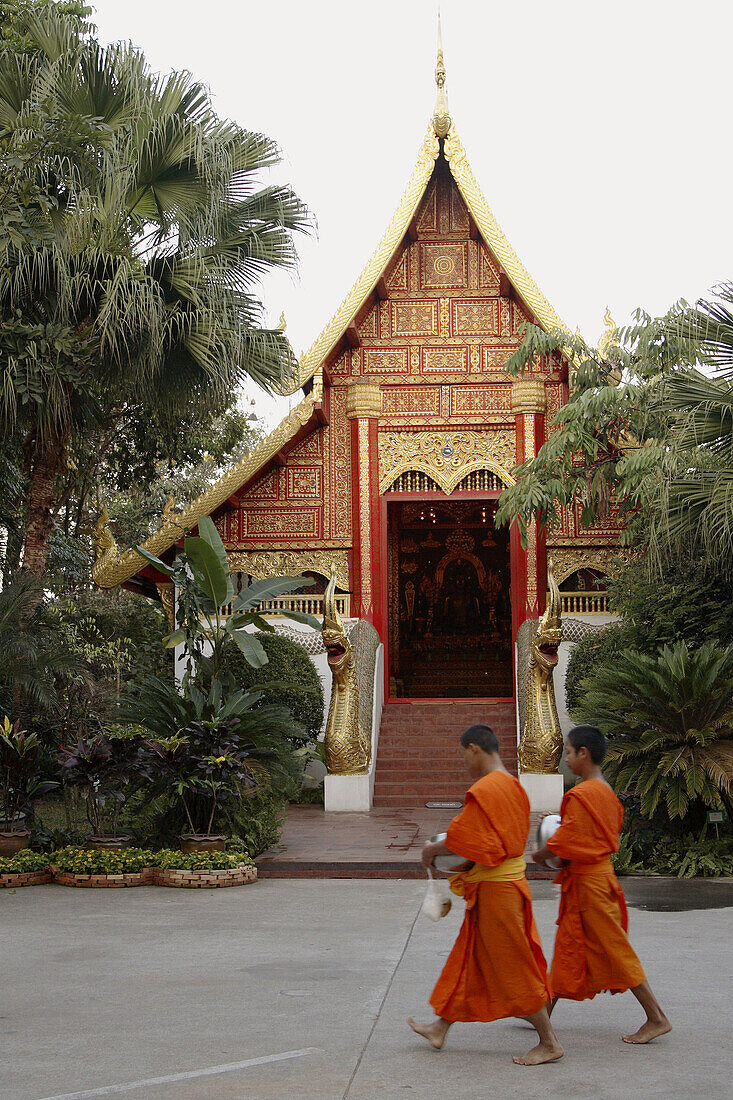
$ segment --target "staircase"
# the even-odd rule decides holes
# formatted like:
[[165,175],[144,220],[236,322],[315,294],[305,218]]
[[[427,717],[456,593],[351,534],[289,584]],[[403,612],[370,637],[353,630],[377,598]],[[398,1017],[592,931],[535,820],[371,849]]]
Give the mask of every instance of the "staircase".
[[375,808],[424,806],[427,801],[462,801],[472,781],[466,771],[460,749],[459,738],[464,729],[473,724],[488,724],[498,736],[500,753],[507,768],[516,775],[516,721],[514,699],[494,701],[450,701],[388,702],[383,709],[377,757],[373,804]]

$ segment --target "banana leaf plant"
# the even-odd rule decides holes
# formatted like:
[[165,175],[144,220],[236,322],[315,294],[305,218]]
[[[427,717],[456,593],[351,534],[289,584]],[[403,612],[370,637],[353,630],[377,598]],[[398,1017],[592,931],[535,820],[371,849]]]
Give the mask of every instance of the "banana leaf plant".
[[[203,676],[209,682],[221,681],[226,676],[222,667],[223,654],[228,645],[235,644],[252,667],[263,667],[268,661],[265,649],[247,628],[252,626],[262,631],[273,632],[274,628],[259,610],[262,604],[280,595],[296,591],[310,582],[306,577],[273,577],[255,581],[246,590],[235,596],[226,550],[212,519],[203,516],[198,522],[199,536],[185,535],[183,551],[170,566],[140,546],[135,547],[138,553],[173,581],[177,591],[177,627],[164,641],[167,648],[183,644],[188,658],[187,675]],[[279,614],[321,630],[321,621],[314,616],[282,609]]]

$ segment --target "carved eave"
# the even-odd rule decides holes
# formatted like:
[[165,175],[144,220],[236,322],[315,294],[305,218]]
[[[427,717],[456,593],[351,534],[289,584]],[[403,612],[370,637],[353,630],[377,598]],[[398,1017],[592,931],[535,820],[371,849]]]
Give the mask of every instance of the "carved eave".
[[300,361],[297,379],[290,390],[283,388],[282,393],[291,393],[304,386],[342,344],[352,346],[359,319],[366,313],[374,298],[384,299],[387,295],[384,275],[405,237],[413,239],[416,234],[414,219],[432,176],[437,159],[442,151],[452,176],[468,209],[470,224],[494,254],[501,267],[501,295],[507,295],[514,291],[532,315],[534,321],[546,331],[554,327],[569,330],[527,271],[503,232],[486,201],[474,176],[453,122],[445,139],[438,139],[432,119],[412,175],[389,227],[352,289],[322,332]]
[[[200,517],[213,515],[221,508],[237,503],[236,494],[262,473],[270,462],[284,462],[284,456],[306,436],[324,422],[322,403],[322,382],[316,378],[310,392],[271,433],[206,491],[179,511],[170,513],[159,530],[149,537],[142,545],[150,554],[161,557],[198,523]],[[102,546],[92,570],[93,581],[100,587],[109,588],[124,584],[146,568],[143,558],[132,548],[120,554],[111,538]]]

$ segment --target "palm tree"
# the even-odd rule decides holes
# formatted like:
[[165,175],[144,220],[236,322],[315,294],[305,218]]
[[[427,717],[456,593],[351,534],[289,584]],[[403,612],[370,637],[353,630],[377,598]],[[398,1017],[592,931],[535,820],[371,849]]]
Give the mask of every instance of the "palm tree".
[[660,490],[658,536],[663,545],[689,543],[697,550],[701,550],[714,566],[730,575],[733,568],[733,283],[719,286],[710,301],[700,300],[694,307],[680,302],[665,317],[629,331],[640,356],[664,356],[673,369],[658,388],[654,404],[656,409],[670,424],[672,444],[666,453]]
[[587,690],[576,707],[579,720],[594,723],[611,739],[606,772],[619,793],[627,791],[640,797],[641,812],[650,818],[659,806],[665,807],[670,818],[684,818],[694,802],[714,809],[725,803],[730,814],[733,772],[733,647],[720,647],[708,642],[693,651],[682,640],[652,656],[629,649],[618,653],[613,664],[599,668],[584,684]]
[[3,656],[0,671],[0,713],[27,721],[29,708],[48,716],[58,715],[60,710],[59,683],[70,678],[90,687],[88,669],[83,659],[59,649],[57,633],[46,620],[42,586],[37,579],[22,571],[0,591],[0,652]]
[[35,576],[43,575],[58,493],[57,478],[67,467],[72,436],[96,424],[152,415],[170,423],[194,402],[202,416],[226,406],[237,386],[249,376],[266,388],[285,377],[295,364],[286,336],[263,325],[263,310],[256,293],[261,277],[272,268],[294,266],[293,232],[310,228],[309,212],[287,187],[257,187],[260,174],[280,159],[274,142],[215,116],[207,90],[186,72],[154,77],[139,52],[124,44],[105,48],[78,33],[78,26],[50,11],[30,16],[25,29],[37,48],[32,54],[0,50],[0,165],[6,189],[0,188],[0,211],[7,229],[0,279],[0,303],[5,323],[0,341],[0,425],[24,431],[23,470],[28,484],[23,564]]

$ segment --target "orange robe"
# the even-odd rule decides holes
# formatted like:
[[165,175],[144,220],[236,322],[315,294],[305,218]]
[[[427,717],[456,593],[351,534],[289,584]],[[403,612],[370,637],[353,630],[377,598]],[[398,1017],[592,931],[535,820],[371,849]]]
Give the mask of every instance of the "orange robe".
[[577,1000],[588,999],[603,991],[620,992],[633,988],[645,980],[644,971],[628,940],[628,917],[625,899],[609,858],[619,845],[618,837],[623,820],[623,807],[610,787],[602,780],[586,780],[566,793],[561,808],[561,825],[545,846],[556,855],[570,861],[555,881],[561,883],[562,891],[550,980],[555,996]]
[[[448,1021],[484,1021],[533,1014],[543,1007],[551,997],[547,976],[547,966],[532,913],[531,895],[525,877],[510,881],[465,882],[460,874],[451,878],[451,888],[465,897],[466,909],[463,925],[429,1001],[437,1014]],[[495,771],[475,782],[467,793],[464,809],[448,827],[446,845],[454,853],[489,868],[497,868],[509,858],[523,856],[529,829],[529,801],[519,782],[507,773]]]

